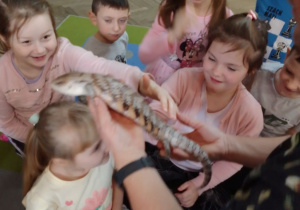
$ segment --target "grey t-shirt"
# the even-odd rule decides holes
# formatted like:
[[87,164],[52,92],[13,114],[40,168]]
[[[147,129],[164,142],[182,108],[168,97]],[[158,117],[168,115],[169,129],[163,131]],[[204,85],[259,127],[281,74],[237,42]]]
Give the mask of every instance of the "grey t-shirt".
[[87,50],[92,51],[94,55],[96,55],[100,57],[103,57],[110,60],[115,60],[121,62],[126,63],[126,53],[128,42],[128,35],[126,31],[125,31],[121,37],[118,40],[111,44],[104,43],[96,39],[94,35],[88,38],[84,45],[82,46]]
[[288,98],[280,95],[276,90],[274,84],[274,79],[275,73],[278,69],[282,68],[283,65],[279,63],[266,63],[261,67],[263,68],[256,73],[255,79],[251,88],[251,93],[261,105],[263,110],[264,120],[264,128],[260,136],[280,136],[285,135],[290,128],[295,127],[298,132],[300,129],[300,98]]

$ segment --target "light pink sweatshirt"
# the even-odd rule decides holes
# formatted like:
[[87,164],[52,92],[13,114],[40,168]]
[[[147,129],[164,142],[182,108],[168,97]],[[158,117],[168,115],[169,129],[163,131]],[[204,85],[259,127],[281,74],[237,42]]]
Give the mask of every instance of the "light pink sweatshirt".
[[41,77],[35,82],[31,84],[27,84],[26,82],[13,66],[12,61],[12,51],[7,51],[0,59],[0,131],[9,136],[15,139],[25,142],[29,130],[32,126],[27,120],[35,113],[39,112],[50,103],[62,100],[74,100],[73,98],[65,96],[52,90],[50,86],[51,81],[63,74],[74,71],[87,72],[94,73],[109,74],[123,81],[136,90],[138,87],[138,83],[143,74],[138,68],[123,64],[119,62],[107,60],[96,56],[80,47],[72,45],[66,38],[59,38],[57,52],[50,59],[41,73]]
[[[246,136],[258,136],[263,128],[263,117],[262,110],[260,105],[251,94],[247,91],[245,87],[241,84],[238,89],[230,107],[228,111],[221,120],[219,126],[220,130],[228,134]],[[179,112],[194,119],[200,111],[202,106],[201,97],[202,84],[205,82],[203,73],[201,68],[188,68],[179,70],[172,75],[162,86],[164,88],[168,91],[178,106]],[[216,161],[212,167],[212,178],[208,186],[199,190],[199,195],[208,189],[212,188],[223,181],[227,179],[237,172],[242,166],[233,162],[221,161]],[[158,113],[164,120],[168,120],[167,114],[162,110],[160,102],[154,100],[150,105],[152,109]],[[197,187],[199,188],[204,178],[204,174],[200,172],[199,176],[192,180]],[[180,130],[183,126],[180,122],[176,121],[174,125],[175,128]],[[153,144],[157,142],[146,137],[147,141]]]
[[[184,51],[186,52],[186,56],[188,56],[188,47],[182,48],[179,46],[187,41],[185,40],[190,40],[187,44],[191,48],[198,46],[197,57],[192,59],[194,62],[193,66],[199,66],[199,62],[201,62],[204,55],[205,55],[206,49],[208,43],[207,38],[207,32],[208,34],[207,26],[211,18],[211,14],[203,17],[198,15],[197,18],[193,23],[190,23],[185,30],[184,37],[179,40],[175,43],[170,45],[168,42],[168,30],[164,26],[160,24],[158,20],[158,16],[156,16],[155,20],[152,25],[152,26],[144,37],[142,42],[139,47],[139,57],[141,61],[145,64],[149,64],[157,60],[162,58],[171,68],[176,66],[169,56],[175,53],[180,60],[185,61]],[[230,9],[226,8],[227,16],[228,18],[234,14]],[[186,7],[186,11],[187,15],[191,14],[190,8]],[[200,44],[203,47],[199,48]],[[177,69],[180,67],[178,64]]]

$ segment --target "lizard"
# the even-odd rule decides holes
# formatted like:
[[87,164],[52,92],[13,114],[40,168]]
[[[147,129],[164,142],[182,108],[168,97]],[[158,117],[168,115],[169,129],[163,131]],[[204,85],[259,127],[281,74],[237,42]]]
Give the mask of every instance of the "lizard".
[[135,90],[118,80],[108,75],[87,73],[73,72],[61,76],[52,81],[51,86],[54,90],[66,95],[75,96],[88,96],[93,97],[98,96],[113,110],[131,119],[158,140],[162,142],[166,151],[166,156],[170,157],[170,146],[179,148],[193,155],[202,164],[205,177],[200,187],[203,188],[209,183],[212,173],[211,167],[212,163],[204,150],[196,143],[189,139],[167,124],[152,110],[142,95],[141,95]]

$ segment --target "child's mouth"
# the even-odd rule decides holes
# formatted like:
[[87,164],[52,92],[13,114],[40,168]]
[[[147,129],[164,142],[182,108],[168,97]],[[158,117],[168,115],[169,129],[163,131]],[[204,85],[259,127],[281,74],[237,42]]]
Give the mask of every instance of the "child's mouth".
[[33,59],[37,61],[41,61],[45,59],[43,58],[47,57],[44,55],[43,56],[33,57]]
[[210,77],[212,82],[217,83],[221,83],[221,81],[217,80],[212,77]]

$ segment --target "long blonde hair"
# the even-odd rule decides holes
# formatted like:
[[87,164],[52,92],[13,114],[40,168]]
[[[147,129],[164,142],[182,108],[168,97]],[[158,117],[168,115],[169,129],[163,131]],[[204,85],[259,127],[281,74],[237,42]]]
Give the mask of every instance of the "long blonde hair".
[[25,147],[25,151],[24,180],[24,196],[29,191],[38,177],[48,165],[51,159],[54,158],[72,159],[75,155],[91,145],[99,139],[95,125],[92,117],[87,106],[74,102],[59,102],[51,104],[40,112],[39,120],[29,133]]
[[0,3],[0,35],[2,39],[0,39],[0,53],[4,53],[10,49],[9,41],[10,37],[16,33],[18,33],[21,28],[28,20],[34,16],[45,13],[49,14],[56,37],[57,35],[55,29],[55,22],[52,9],[47,1],[43,0],[2,0]]

